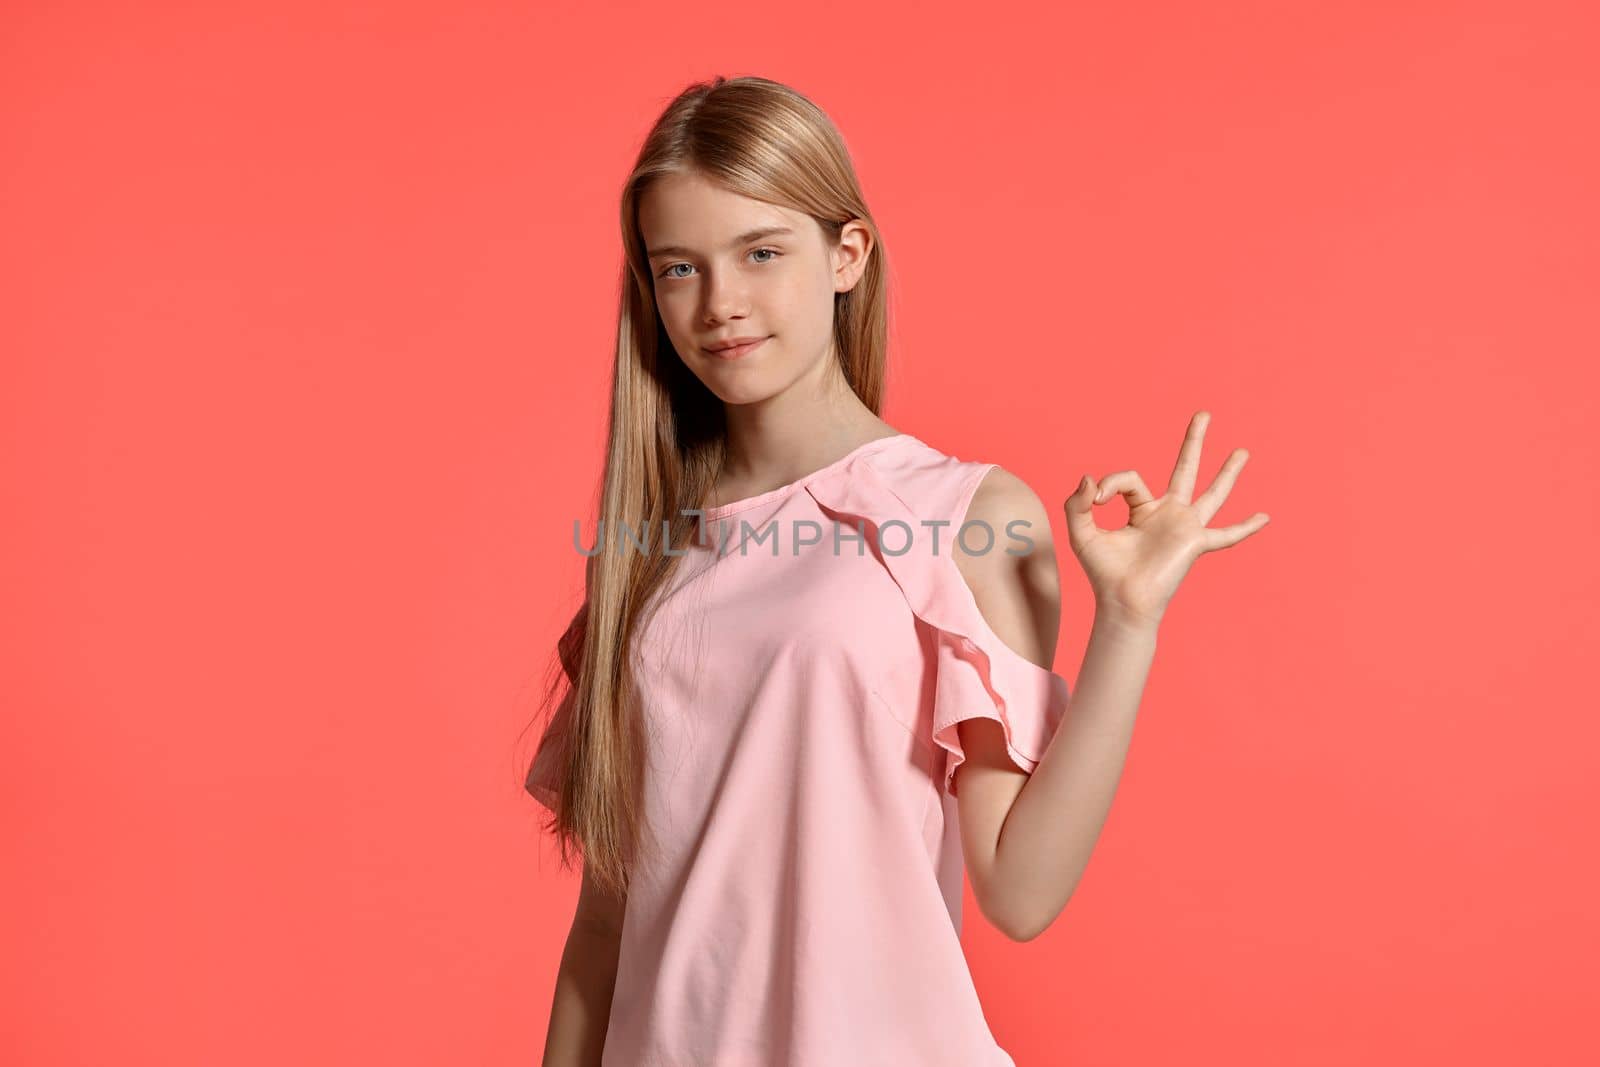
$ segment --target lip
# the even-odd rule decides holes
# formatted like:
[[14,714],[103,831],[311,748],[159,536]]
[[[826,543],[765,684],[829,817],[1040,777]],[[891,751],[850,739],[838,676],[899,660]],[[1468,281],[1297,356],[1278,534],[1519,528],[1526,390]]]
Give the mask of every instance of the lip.
[[706,353],[718,359],[731,360],[742,358],[762,345],[769,337],[762,337],[746,340],[739,344],[719,349],[703,348]]

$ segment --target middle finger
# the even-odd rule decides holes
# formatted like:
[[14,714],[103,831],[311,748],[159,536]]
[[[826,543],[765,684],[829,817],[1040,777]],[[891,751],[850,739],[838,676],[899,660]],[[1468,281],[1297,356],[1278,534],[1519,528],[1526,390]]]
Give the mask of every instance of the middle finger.
[[1176,496],[1178,500],[1186,504],[1190,502],[1197,477],[1204,435],[1210,417],[1208,412],[1203,410],[1195,413],[1192,417],[1185,435],[1168,488],[1168,493]]

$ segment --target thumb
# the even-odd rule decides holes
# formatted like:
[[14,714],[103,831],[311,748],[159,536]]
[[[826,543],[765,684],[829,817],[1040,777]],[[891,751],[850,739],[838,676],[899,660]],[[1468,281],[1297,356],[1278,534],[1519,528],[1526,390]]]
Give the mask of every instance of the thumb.
[[1077,490],[1068,497],[1064,504],[1066,523],[1071,540],[1074,545],[1080,545],[1093,536],[1097,529],[1092,516],[1094,496],[1098,490],[1098,484],[1092,477],[1084,476]]

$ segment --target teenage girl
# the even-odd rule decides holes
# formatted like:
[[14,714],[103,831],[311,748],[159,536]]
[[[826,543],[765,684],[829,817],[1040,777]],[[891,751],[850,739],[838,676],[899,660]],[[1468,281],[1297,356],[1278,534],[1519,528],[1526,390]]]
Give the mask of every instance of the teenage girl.
[[[528,773],[527,790],[550,810],[564,862],[582,852],[581,894],[557,975],[543,1063],[550,1067],[1005,1067],[1014,1063],[988,1030],[960,944],[963,869],[985,918],[1014,940],[1028,941],[1049,926],[1077,887],[1114,796],[1165,608],[1194,559],[1259,531],[1268,516],[1210,530],[1247,456],[1236,449],[1209,488],[1194,496],[1207,413],[1192,418],[1165,495],[1154,497],[1134,470],[1083,480],[1063,505],[1071,546],[1095,595],[1095,621],[1073,695],[1052,667],[1059,617],[1059,585],[1047,511],[1026,483],[997,465],[952,456],[880,419],[886,348],[886,255],[838,131],[808,99],[766,78],[713,79],[676,97],[651,130],[622,192],[623,283],[597,543],[587,547],[586,600],[560,641],[561,693]],[[1107,532],[1090,513],[1116,494],[1127,498],[1129,525]]]

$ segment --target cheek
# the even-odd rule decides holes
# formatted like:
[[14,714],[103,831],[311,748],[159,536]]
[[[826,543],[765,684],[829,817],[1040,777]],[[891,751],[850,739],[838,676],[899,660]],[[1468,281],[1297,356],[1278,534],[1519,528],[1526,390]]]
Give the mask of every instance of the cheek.
[[828,306],[831,299],[828,282],[812,271],[796,270],[776,279],[754,296],[763,315],[763,320],[775,328],[786,322],[794,326],[806,326],[820,310]]
[[690,331],[693,309],[692,301],[686,300],[679,294],[658,291],[656,298],[657,314],[670,335],[683,336]]

